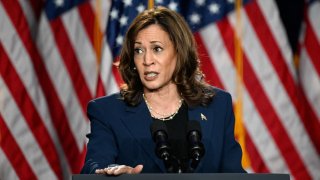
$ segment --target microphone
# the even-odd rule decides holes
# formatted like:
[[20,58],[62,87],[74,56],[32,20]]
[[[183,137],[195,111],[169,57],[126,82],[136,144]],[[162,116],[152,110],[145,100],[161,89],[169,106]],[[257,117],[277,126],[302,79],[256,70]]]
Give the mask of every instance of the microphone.
[[202,136],[200,123],[197,121],[192,120],[190,121],[189,121],[187,129],[187,138],[189,145],[189,155],[191,159],[191,166],[192,170],[196,169],[197,166],[203,156],[204,156],[205,152],[205,148],[201,141]]
[[165,160],[163,161],[168,162],[170,159],[170,147],[167,141],[168,140],[167,129],[165,124],[161,121],[158,121],[156,120],[151,124],[150,129],[152,136],[152,137],[156,144],[156,148],[155,150],[156,154],[159,158]]

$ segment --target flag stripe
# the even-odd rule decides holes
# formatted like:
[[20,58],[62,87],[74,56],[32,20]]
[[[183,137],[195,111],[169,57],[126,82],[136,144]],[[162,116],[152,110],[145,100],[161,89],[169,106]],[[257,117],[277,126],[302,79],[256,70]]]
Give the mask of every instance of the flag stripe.
[[[261,37],[256,37],[256,33],[255,33],[246,16],[244,14],[243,19],[244,25],[246,28],[245,33],[243,40],[244,49],[253,68],[265,92],[269,99],[274,99],[270,102],[278,116],[281,123],[285,128],[288,135],[309,172],[314,179],[315,173],[313,168],[320,169],[320,158],[314,158],[318,156],[315,148],[310,139],[307,132],[306,132],[300,117],[298,116],[296,108],[293,105],[283,85],[286,82],[280,82],[275,69],[270,62],[270,59],[266,55],[267,50],[262,48],[260,42],[264,42],[268,40]],[[260,20],[260,24],[263,24],[262,20]],[[274,52],[278,51],[274,48]],[[285,68],[285,64],[283,64],[283,68]],[[277,71],[281,71],[280,67]],[[289,74],[288,70],[285,74]],[[297,138],[296,134],[300,134]],[[259,13],[255,13],[256,16]],[[253,48],[256,51],[252,51]],[[270,88],[272,87],[278,87],[276,88]],[[259,41],[257,40],[262,39]]]
[[59,165],[59,157],[52,139],[49,134],[49,133],[39,115],[32,101],[29,96],[29,95],[20,79],[18,74],[17,74],[3,48],[2,44],[0,44],[0,51],[2,55],[0,65],[0,72],[13,96],[23,115],[25,119],[37,140],[50,165],[55,172],[57,176],[61,178],[62,171]]
[[[79,172],[81,164],[79,164],[79,153],[77,149],[76,149],[74,137],[71,133],[70,128],[68,124],[64,114],[65,114],[64,109],[60,104],[62,104],[58,100],[57,95],[54,89],[50,79],[47,74],[43,65],[43,62],[40,57],[34,44],[33,44],[29,34],[29,30],[26,25],[26,21],[22,15],[17,11],[10,11],[10,13],[16,13],[11,15],[16,19],[11,18],[24,45],[27,51],[32,57],[33,64],[38,78],[46,98],[47,102],[50,107],[55,107],[49,109],[50,111],[51,118],[53,122],[55,128],[58,133],[60,142],[62,145],[67,158],[68,158],[69,163],[75,172]],[[16,7],[15,9],[19,8],[18,4],[8,4],[7,8],[10,7]],[[10,3],[16,2],[11,0]],[[41,135],[39,138],[43,138]],[[55,165],[59,166],[59,163]],[[10,1],[5,1],[7,3]]]
[[[251,9],[250,11],[256,12],[259,14],[250,13],[249,18],[252,19],[251,15],[258,16],[258,18],[262,20],[261,24],[257,20],[256,22],[260,25],[268,28],[266,29],[254,27],[255,29],[259,29],[269,34],[271,38],[270,42],[276,45],[276,52],[282,52],[280,53],[274,53],[276,54],[269,57],[278,57],[275,55],[279,55],[279,57],[283,66],[276,66],[279,68],[283,68],[287,69],[288,74],[296,83],[297,79],[297,75],[295,67],[293,66],[292,51],[288,43],[287,36],[284,28],[281,21],[279,12],[277,10],[277,6],[274,1],[257,0],[252,3],[248,4],[250,7],[246,7],[246,13],[250,12],[247,9]],[[252,7],[260,8],[257,11],[253,10]],[[266,35],[260,37],[266,38]],[[271,44],[267,46],[272,46]],[[264,41],[263,43],[267,44]],[[251,20],[253,22],[255,21]],[[261,32],[258,33],[261,34]],[[273,48],[269,47],[267,48]]]
[[[305,27],[302,32],[300,37],[301,43],[301,47],[300,54],[301,56],[299,70],[300,74],[300,78],[303,90],[300,92],[304,92],[307,98],[302,99],[304,100],[308,99],[309,103],[313,106],[311,108],[309,107],[305,109],[313,111],[316,113],[317,118],[316,122],[310,123],[313,125],[318,124],[319,127],[320,121],[320,85],[319,62],[316,62],[320,60],[316,55],[315,50],[319,49],[320,39],[320,22],[318,16],[320,8],[320,1],[314,1],[312,2],[306,2],[306,7],[303,27]],[[319,141],[315,141],[319,143]]]
[[[30,99],[26,90],[23,86],[20,80],[18,81],[13,81],[10,84],[10,80],[6,79],[8,84],[12,86],[8,86],[17,94],[22,96],[15,96],[16,100],[19,105],[23,105],[21,110],[26,118],[30,127],[34,132],[33,132],[36,136],[42,148],[49,147],[49,149],[45,149],[43,150],[55,172],[57,175],[61,174],[61,169],[57,163],[59,158],[59,157],[55,149],[54,143],[53,143],[51,138],[41,119],[35,108],[33,103]],[[29,29],[25,19],[21,19],[25,21],[18,21],[18,15],[23,17],[22,10],[17,1],[10,1],[10,3],[4,1],[4,8],[7,8],[11,6],[15,6],[16,11],[12,12],[13,11],[6,11],[11,14],[8,14],[15,25],[19,22],[20,28]],[[11,66],[9,67],[13,69],[11,64],[9,59],[4,59],[9,57],[3,57],[3,62],[4,64],[6,60],[7,65],[3,65],[2,67]],[[3,77],[11,79],[9,78],[17,79],[19,75],[15,74],[10,74],[15,76],[11,78],[9,74],[4,74]],[[20,85],[22,93],[17,92],[16,85]],[[28,31],[22,31],[25,32],[24,37],[28,35]],[[48,140],[42,139],[40,134],[44,134],[42,136]],[[28,109],[29,107],[25,105],[29,104],[31,109]],[[25,104],[23,104],[21,100],[23,100],[26,99],[24,102]],[[3,74],[5,69],[1,69]],[[4,50],[2,49],[0,50],[3,51],[3,56],[4,56]],[[10,72],[15,73],[14,69]],[[21,97],[26,97],[22,99]],[[5,17],[5,15],[2,16]]]
[[247,129],[246,131],[246,149],[251,160],[251,162],[250,160],[251,166],[254,170],[254,172],[266,173],[270,173],[270,171],[266,166],[258,151],[255,146],[252,140],[250,135],[247,133]]
[[[236,99],[235,83],[236,79],[236,70],[233,64],[227,62],[231,58],[225,50],[224,44],[221,39],[221,35],[218,31],[216,25],[210,25],[200,31],[201,39],[196,38],[199,43],[204,45],[200,45],[203,49],[202,52],[206,58],[205,61],[208,61],[204,67],[207,68],[211,68],[215,73],[211,72],[213,77],[212,77],[218,87],[224,87]],[[227,29],[225,29],[224,33],[228,34],[232,32]],[[224,77],[229,77],[225,80]]]
[[309,9],[307,11],[307,17],[304,17],[309,20],[311,26],[314,31],[317,38],[316,38],[319,43],[320,43],[320,25],[319,16],[320,2],[318,1],[313,1],[312,4],[309,4]]
[[312,26],[309,19],[306,19],[306,25],[305,40],[304,44],[307,52],[308,52],[310,59],[316,71],[318,76],[320,76],[320,58],[319,54],[320,46],[320,40],[318,43],[317,38],[317,37],[314,31],[314,29],[312,29]]
[[[49,112],[47,104],[43,93],[39,87],[38,79],[36,77],[34,69],[32,65],[30,56],[26,51],[15,29],[6,15],[2,14],[1,17],[4,17],[3,22],[2,20],[3,31],[0,32],[1,39],[5,49],[8,53],[9,58],[13,65],[24,86],[32,101],[37,112],[39,113],[40,117],[48,131],[57,149],[58,154],[62,163],[65,161],[65,157],[63,153],[59,141],[58,143],[57,135],[48,112]],[[63,171],[68,168],[62,167]],[[16,39],[13,42],[12,39]],[[13,50],[12,47],[16,47]],[[66,165],[66,163],[63,164]]]
[[[147,7],[147,2],[133,1],[129,3],[114,1],[92,0],[60,1],[13,0],[0,2],[0,60],[0,179],[21,179],[27,177],[31,179],[69,179],[71,173],[78,174],[83,164],[86,143],[85,134],[89,132],[89,123],[85,114],[87,102],[92,98],[118,92],[123,82],[117,68],[122,39],[131,22],[139,11]],[[196,1],[185,1],[175,0],[175,2],[163,1],[155,2],[155,6],[161,5],[174,9],[184,16],[192,29],[197,44],[201,68],[210,84],[226,90],[231,93],[233,100],[237,100],[237,70],[235,66],[234,28],[240,28],[244,65],[244,85],[242,90],[243,114],[242,120],[245,132],[245,149],[251,162],[248,172],[281,173],[289,173],[293,179],[320,179],[320,173],[320,91],[319,58],[316,53],[320,46],[320,22],[318,17],[320,2],[314,0],[306,2],[305,20],[300,39],[301,46],[299,66],[297,70],[293,63],[293,57],[275,0],[268,1],[260,0],[244,0],[240,18],[235,19],[235,2],[207,0],[203,3]],[[52,167],[54,162],[48,160],[47,151],[39,140],[46,141],[48,137],[56,154],[55,163],[62,173],[58,174]],[[46,136],[39,136],[39,131],[46,131]],[[102,47],[96,43],[103,37]],[[40,129],[35,128],[38,120]]]
[[75,88],[72,85],[72,80],[69,75],[64,63],[58,51],[58,49],[55,45],[55,41],[53,36],[51,32],[50,26],[46,20],[42,20],[40,27],[41,31],[40,37],[43,37],[38,39],[38,47],[42,47],[42,56],[46,58],[45,65],[50,77],[51,78],[58,95],[58,99],[62,102],[63,109],[69,109],[65,113],[67,118],[67,122],[70,127],[71,133],[75,137],[75,142],[79,150],[82,151],[84,141],[83,136],[88,130],[86,117],[78,99]]
[[[2,149],[1,147],[0,150],[0,162],[1,166],[0,171],[0,179],[19,179],[19,178],[11,164],[10,160],[8,160],[5,154]],[[31,170],[30,173],[32,173]]]
[[87,34],[91,43],[92,47],[94,46],[94,27],[95,17],[91,6],[89,2],[85,2],[81,4],[80,4],[78,8],[79,14],[81,18],[84,25],[85,31]]
[[23,10],[23,14],[25,14],[25,17],[28,23],[32,38],[33,39],[35,39],[36,35],[37,25],[37,21],[33,10],[29,2],[24,0],[18,0],[18,1],[20,5],[22,10]]
[[60,18],[56,18],[56,19],[50,21],[50,25],[55,38],[55,44],[56,44],[66,68],[67,68],[69,75],[72,81],[71,82],[73,85],[76,94],[82,108],[84,114],[86,111],[86,106],[88,101],[92,99],[93,96],[91,94],[80,67],[78,63],[74,49],[67,34],[66,30]]
[[[106,39],[106,34],[104,33],[102,35],[103,40],[102,43],[101,61],[98,60],[98,70],[98,79],[96,93],[96,97],[99,97],[108,94],[116,92],[119,90],[117,85],[114,81],[113,75],[111,71],[112,61],[110,50],[108,48],[104,39]],[[90,3],[91,8],[87,7],[88,6],[80,7],[80,14],[84,22],[85,21],[90,21],[86,19],[94,19],[95,18],[90,16],[92,15],[93,16],[95,11],[96,12],[100,11],[101,15],[100,20],[98,16],[97,19],[100,26],[100,32],[104,32],[105,32],[107,21],[108,23],[109,12],[111,5],[112,1],[91,0]],[[94,25],[89,25],[89,23],[86,23],[86,32],[88,33],[92,40],[92,44],[94,44],[93,40],[94,38]],[[86,14],[89,14],[88,18],[87,18]],[[101,9],[96,9],[96,8],[100,8]],[[86,10],[82,10],[82,8],[84,9]]]
[[20,148],[23,153],[23,155],[26,159],[30,165],[37,178],[41,179],[41,177],[53,177],[56,179],[57,177],[55,173],[46,158],[41,148],[38,144],[37,140],[28,125],[20,110],[12,96],[12,95],[6,85],[1,76],[0,77],[0,82],[1,92],[4,96],[0,96],[0,100],[1,104],[5,104],[6,105],[1,107],[0,112],[4,120]]
[[[258,151],[266,165],[273,172],[280,172],[284,173],[288,171],[285,164],[283,159],[280,153],[276,147],[275,143],[269,132],[264,125],[263,121],[247,92],[246,86],[244,88],[243,94],[244,92],[243,100],[244,104],[243,108],[244,114],[243,121],[244,119],[244,124],[249,135],[253,137],[254,143]],[[203,38],[205,43],[205,47],[212,50],[208,52],[213,65],[215,66],[222,81],[227,90],[232,93],[233,97],[235,97],[235,70],[235,66],[233,63],[229,54],[224,46],[224,43],[220,36],[222,36],[216,26],[211,25],[201,30],[201,34]],[[230,29],[225,28],[223,31],[227,37],[233,33]],[[256,159],[252,159],[253,162]]]
[[107,88],[106,92],[108,93],[106,94],[111,94],[119,92],[120,88],[120,87],[116,81],[117,80],[113,77],[116,77],[112,74],[110,74],[110,78],[109,76],[107,83],[106,84]]
[[[282,28],[280,23],[274,23],[275,18],[263,18],[265,17],[269,17],[270,11],[273,13],[274,9],[266,10],[273,3],[270,1],[258,1],[259,7],[256,3],[250,4],[252,10],[247,10],[248,15],[252,21],[258,18],[261,20],[256,20],[255,22],[259,23],[259,26],[254,26],[261,40],[261,43],[272,42],[269,44],[263,45],[267,52],[274,52],[274,49],[280,49],[281,53],[273,53],[273,55],[270,53],[269,57],[277,71],[283,85],[285,85],[287,92],[290,97],[293,104],[299,115],[300,119],[305,127],[316,149],[318,154],[320,154],[320,126],[319,119],[316,115],[318,109],[311,106],[314,106],[308,102],[305,95],[302,90],[300,86],[299,87],[295,81],[295,74],[290,75],[285,68],[293,69],[293,64],[292,59],[286,58],[284,54],[290,54],[291,51],[279,45],[281,41],[285,35],[277,35]],[[260,12],[255,10],[260,7],[264,7],[259,9],[265,14],[263,16]],[[279,64],[283,64],[282,66],[278,66]],[[287,67],[283,66],[287,63]],[[275,5],[272,6],[276,9]],[[266,23],[268,19],[269,23]],[[277,24],[279,25],[272,25]]]
[[[246,127],[247,133],[251,138],[255,145],[255,146],[264,162],[264,164],[260,164],[259,167],[264,167],[272,172],[286,173],[290,173],[290,170],[288,166],[285,161],[285,157],[281,156],[281,151],[278,146],[277,142],[274,138],[272,132],[270,132],[264,121],[263,117],[255,106],[255,103],[252,97],[250,97],[248,88],[245,88],[244,95],[244,109],[245,113],[243,118],[245,127]],[[250,160],[255,162],[255,157]]]
[[[277,74],[287,91],[290,95],[290,97],[294,97],[295,84],[294,80],[290,74],[289,68],[286,64],[282,54],[279,47],[275,40],[273,35],[268,26],[264,16],[261,12],[260,7],[256,4],[258,3],[251,3],[246,6],[245,11],[248,15],[246,16],[249,18],[253,28],[254,28],[254,31],[260,40],[260,42],[264,49]],[[259,26],[255,26],[255,24],[258,24],[259,22]],[[291,67],[294,64],[292,63]]]
[[104,87],[104,84],[100,76],[98,75],[97,87],[96,90],[95,97],[101,97],[105,95],[106,93],[107,95],[107,92]]
[[[71,81],[68,76],[60,56],[54,42],[52,34],[45,15],[40,24],[39,31],[39,38],[37,42],[37,46],[42,48],[41,55],[47,59],[47,61],[42,61],[39,59],[33,64],[41,64],[41,68],[37,69],[38,74],[43,74],[46,76],[42,80],[42,85],[45,89],[47,100],[51,107],[56,107],[51,111],[52,119],[56,119],[55,127],[59,134],[59,138],[62,144],[69,163],[73,173],[78,172],[82,165],[80,155],[83,150],[83,143],[85,143],[83,136],[87,131],[85,116],[79,102],[75,96],[76,93],[73,90]],[[39,77],[43,77],[38,75]]]
[[74,50],[75,56],[77,60],[77,64],[79,65],[80,71],[84,78],[84,82],[88,85],[88,90],[89,88],[91,99],[95,92],[96,81],[97,82],[96,76],[93,76],[93,74],[97,74],[97,59],[94,48],[85,31],[84,28],[86,21],[82,21],[79,16],[79,12],[77,8],[73,8],[66,13],[61,16],[62,23],[65,28],[67,35]]
[[115,79],[118,86],[119,87],[124,83],[122,79],[119,71],[117,66],[116,65],[112,65],[111,69],[112,67],[112,73]]
[[[306,113],[306,117],[305,118],[311,121],[308,121],[309,128],[315,133],[320,133],[313,127],[318,127],[320,122],[320,98],[319,94],[320,90],[320,78],[317,74],[315,68],[312,63],[308,54],[306,51],[306,49],[302,49],[301,54],[301,58],[300,65],[299,69],[301,82],[303,90],[300,90],[304,92],[306,95],[308,100],[305,99],[307,98],[302,98],[302,104],[305,104],[307,100],[308,101],[312,104],[312,107],[308,108]],[[320,144],[319,139],[314,138],[315,139],[313,140],[316,144]],[[317,117],[315,117],[316,115],[312,112],[317,112]]]
[[[60,142],[62,146],[69,163],[70,167],[72,168],[72,172],[79,172],[81,164],[79,164],[79,155],[80,153],[77,147],[77,142],[72,132],[69,124],[69,120],[73,120],[73,126],[80,123],[74,119],[67,118],[66,114],[72,112],[67,111],[63,106],[52,82],[46,70],[47,69],[38,55],[33,60],[33,64],[37,64],[36,68],[37,74],[39,78],[42,89],[43,88],[47,102],[50,107],[55,107],[49,109],[51,118],[53,121],[54,126],[58,134]],[[80,115],[82,112],[80,110]],[[38,75],[41,74],[41,76]],[[73,104],[70,105],[73,106]]]
[[[302,160],[294,146],[285,129],[281,123],[281,121],[271,104],[271,103],[266,94],[255,74],[248,59],[243,52],[244,58],[244,78],[245,76],[244,82],[247,88],[249,93],[252,98],[255,105],[260,114],[262,115],[264,122],[271,133],[275,141],[293,174],[297,177],[310,177]],[[226,36],[222,33],[224,29],[231,29],[231,25],[226,21],[220,21],[223,23],[218,23],[219,28],[226,46],[233,60],[234,60],[234,51],[233,32],[228,36]],[[280,137],[279,132],[283,132]]]
[[[91,46],[94,47],[94,33],[95,35],[94,23],[96,20],[94,14],[92,5],[88,2],[84,2],[86,3],[81,4],[78,9],[80,17],[84,23],[84,27],[86,31],[88,37],[91,43]],[[107,81],[102,81],[102,80],[99,74],[101,73],[98,71],[100,73],[96,73],[98,74],[97,81],[96,92],[95,96],[98,97],[105,95],[107,92],[103,84],[105,83],[102,83]],[[96,66],[95,69],[101,68]],[[111,76],[110,72],[109,74],[108,72],[108,76]],[[101,31],[100,31],[96,33],[101,33]],[[99,65],[101,64],[97,63],[99,67]],[[90,2],[94,2],[96,1],[92,1]],[[97,62],[99,61],[98,59]]]
[[[213,84],[218,87],[225,89],[218,75],[218,73],[215,69],[215,67],[218,67],[224,73],[220,73],[220,75],[225,74],[230,78],[224,82],[228,81],[231,81],[232,78],[235,77],[234,70],[232,71],[231,72],[230,67],[225,66],[223,67],[211,63],[211,59],[214,59],[214,57],[209,55],[208,51],[210,51],[207,49],[221,49],[219,48],[214,48],[210,47],[213,45],[217,46],[221,45],[218,36],[213,33],[211,28],[209,27],[208,26],[209,31],[207,31],[210,36],[205,34],[205,30],[202,31],[203,37],[205,37],[206,41],[210,39],[212,39],[208,37],[213,37],[213,42],[209,44],[205,44],[202,40],[201,35],[198,33],[195,34],[195,38],[198,46],[198,51],[200,55],[201,63],[204,68],[204,73],[210,78],[209,81],[214,82]],[[264,172],[269,172],[266,167],[259,154],[256,150],[255,146],[253,143],[249,143],[250,148],[250,152],[255,152],[251,154],[250,153],[250,157],[253,161],[257,160],[256,164],[258,164],[258,168],[265,170],[267,170]],[[216,55],[219,53],[215,52],[211,52]],[[226,59],[222,57],[221,59],[227,60]],[[219,54],[222,54],[220,50]],[[228,89],[233,89],[229,87]],[[235,68],[233,67],[232,67],[233,70]],[[228,69],[227,71],[224,69]]]
[[[279,51],[279,48],[273,37],[268,25],[266,23],[265,19],[261,13],[257,4],[255,3],[250,3],[246,8],[246,12],[252,24],[256,24],[259,23],[259,26],[251,26],[255,28],[255,32],[258,36],[263,47],[268,56],[270,61],[275,69],[275,71],[280,79],[282,84],[285,88],[293,104],[299,115],[300,120],[303,122],[310,137],[313,137],[313,139],[320,139],[320,126],[314,126],[312,130],[308,125],[308,121],[314,121],[317,119],[305,119],[302,105],[307,106],[308,109],[311,106],[307,103],[303,105],[298,98],[296,90],[296,85],[293,78],[290,75],[289,69],[287,67],[284,59],[282,55]],[[315,144],[316,149],[320,154],[320,142],[312,141],[317,144]]]
[[[250,19],[252,21],[258,22],[260,23],[259,27],[253,26],[256,30],[255,31],[259,37],[261,43],[268,54],[270,60],[275,68],[282,83],[286,89],[294,104],[297,108],[295,109],[301,109],[298,104],[301,104],[295,93],[295,84],[294,80],[292,76],[288,76],[288,71],[287,67],[284,62],[285,62],[284,58],[283,58],[281,53],[275,53],[274,49],[279,49],[278,45],[276,44],[270,31],[267,24],[266,25],[263,15],[257,11],[254,10],[258,8],[257,4],[253,3],[252,2],[252,7],[247,9],[248,16]],[[303,115],[302,117],[303,112],[299,110],[300,117],[303,118]],[[250,17],[255,14],[255,18]],[[252,24],[256,23],[252,22]]]
[[[255,32],[260,40],[261,43],[267,54],[270,61],[275,69],[275,71],[278,75],[281,81],[280,85],[283,85],[291,100],[291,101],[295,107],[295,111],[297,111],[299,116],[299,120],[298,122],[302,121],[309,135],[313,141],[315,145],[316,150],[320,153],[320,142],[316,139],[320,139],[320,131],[316,131],[316,134],[315,131],[308,127],[308,121],[316,121],[315,116],[311,119],[306,120],[304,116],[305,113],[303,112],[305,107],[310,108],[310,104],[306,103],[302,104],[297,95],[297,88],[293,78],[290,76],[290,72],[285,62],[285,60],[280,51],[276,51],[279,47],[273,37],[275,37],[271,33],[269,27],[266,23],[266,21],[262,14],[261,14],[259,6],[255,3],[250,3],[246,8],[246,12],[252,24],[256,24],[259,23],[259,26],[251,26],[255,28]],[[298,132],[294,129],[290,128],[289,131],[292,130],[294,134]],[[292,103],[288,103],[289,107]],[[314,127],[314,128],[319,127],[319,125]],[[315,112],[310,112],[313,114]],[[305,134],[304,132],[300,134]]]
[[198,32],[194,34],[194,37],[197,43],[199,56],[201,63],[201,69],[205,75],[206,76],[205,79],[209,84],[219,87],[223,88],[222,82],[220,80],[214,66],[212,64],[206,48],[203,42],[199,33],[200,32]]
[[20,179],[37,179],[36,176],[25,158],[20,148],[11,133],[9,129],[5,123],[3,118],[0,113],[0,129],[2,137],[1,136],[2,140],[0,142],[1,147],[6,156],[12,165],[12,166],[16,168],[14,169],[17,175],[18,175]]
[[104,83],[104,89],[105,89],[107,94],[111,94],[116,92],[119,91],[118,85],[116,81],[115,77],[113,73],[113,60],[111,52],[108,45],[107,46],[107,42],[104,42],[104,47],[102,57],[100,73],[99,75]]
[[[320,116],[316,117],[316,113],[320,114],[319,108],[313,108],[314,104],[310,104],[307,100],[306,96],[300,86],[300,85],[294,87],[295,89],[295,93],[289,93],[292,100],[294,104],[307,131],[315,146],[318,153],[320,153],[320,141],[318,140],[320,137],[320,126],[318,121]],[[275,64],[277,64],[280,60],[284,60],[290,70],[294,69],[293,62],[292,58],[287,58],[289,57],[285,56],[291,54],[291,50],[289,49],[288,42],[283,40],[286,36],[280,22],[279,23],[275,15],[271,15],[277,7],[272,1],[263,1],[259,0],[258,2],[260,9],[263,13],[266,18],[265,19],[272,32],[272,35],[274,35],[276,43],[282,52],[282,56],[278,56],[282,59],[276,59]],[[293,84],[297,82],[291,82],[290,78],[285,78],[285,84]],[[292,81],[297,81],[296,75],[296,71],[295,73],[291,73],[294,80]],[[261,35],[266,38],[272,36]],[[272,45],[268,45],[269,48],[275,47]],[[312,86],[311,91],[317,86]],[[262,25],[264,26],[264,20]],[[272,54],[274,52],[271,50]],[[313,75],[309,77],[314,77]],[[282,72],[281,70],[278,72]]]

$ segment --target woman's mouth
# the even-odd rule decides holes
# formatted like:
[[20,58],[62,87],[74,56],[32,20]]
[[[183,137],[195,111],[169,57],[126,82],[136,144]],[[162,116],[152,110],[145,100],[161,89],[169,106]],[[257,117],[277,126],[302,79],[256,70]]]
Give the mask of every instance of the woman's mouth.
[[155,72],[145,72],[144,75],[145,75],[145,79],[148,81],[150,81],[156,79],[159,73]]

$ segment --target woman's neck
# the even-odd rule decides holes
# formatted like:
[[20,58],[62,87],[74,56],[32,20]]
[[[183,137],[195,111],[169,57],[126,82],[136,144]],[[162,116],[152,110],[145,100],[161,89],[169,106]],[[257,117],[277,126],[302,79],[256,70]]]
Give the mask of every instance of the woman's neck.
[[177,87],[175,84],[171,84],[161,89],[151,91],[146,89],[144,91],[144,97],[148,104],[147,105],[152,107],[153,111],[159,112],[163,114],[170,114],[175,112],[181,103],[181,98],[179,93],[178,92]]
[[180,96],[178,92],[177,87],[175,84],[171,83],[166,86],[159,89],[153,90],[144,89],[144,94],[146,98],[153,101],[161,104],[167,102],[171,102],[176,99],[179,100],[180,98]]

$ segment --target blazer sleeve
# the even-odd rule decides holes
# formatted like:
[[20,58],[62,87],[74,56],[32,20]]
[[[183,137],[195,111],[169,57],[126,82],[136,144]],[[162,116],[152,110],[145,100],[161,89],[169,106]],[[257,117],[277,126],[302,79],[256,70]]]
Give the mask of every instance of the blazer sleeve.
[[87,152],[84,165],[81,172],[83,174],[94,174],[96,169],[104,168],[111,164],[113,164],[115,161],[118,149],[117,150],[117,145],[114,134],[112,131],[111,127],[106,118],[111,119],[113,118],[107,112],[103,111],[101,105],[94,101],[90,101],[88,105],[87,110],[87,114],[90,120],[91,131],[87,136],[89,140],[87,146]]
[[228,92],[227,95],[227,107],[225,124],[224,126],[225,130],[223,152],[222,163],[222,167],[221,171],[224,172],[244,173],[246,172],[243,168],[241,164],[241,160],[242,154],[241,146],[239,144],[235,139],[234,135],[234,131],[235,121],[233,109],[231,96]]

